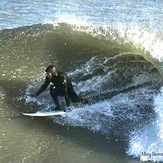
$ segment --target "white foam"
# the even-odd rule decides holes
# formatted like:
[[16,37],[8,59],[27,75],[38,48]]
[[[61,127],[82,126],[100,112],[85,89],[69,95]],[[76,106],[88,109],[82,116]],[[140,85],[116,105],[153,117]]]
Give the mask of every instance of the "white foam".
[[61,15],[58,15],[56,19],[55,20],[55,21],[50,20],[52,19],[47,20],[49,19],[44,20],[45,25],[46,24],[50,24],[57,25],[60,23],[66,23],[70,25],[79,26],[77,27],[84,26],[90,26],[92,25],[88,22],[86,16],[85,19],[81,19],[78,17],[77,17],[73,14],[65,14],[67,15],[63,14],[65,15],[59,14]]
[[[104,91],[103,88],[105,86],[108,84],[110,76],[111,75],[116,71],[116,69],[108,71],[109,67],[104,64],[110,59],[103,57],[93,57],[90,61],[86,62],[87,63],[76,69],[76,70],[69,73],[67,74],[72,78],[80,78],[80,82],[77,85],[77,89],[81,91],[79,92],[90,92],[92,91],[97,92]],[[97,71],[100,71],[100,73],[97,73]],[[105,89],[106,91],[106,88]]]
[[139,157],[141,161],[154,161],[159,162],[163,161],[163,87],[161,90],[161,93],[156,96],[154,100],[154,104],[155,108],[154,107],[156,114],[156,118],[154,121],[147,125],[143,128],[138,131],[133,132],[132,136],[131,134],[131,139],[129,143],[129,148],[127,152],[127,154],[135,157]]
[[125,38],[126,43],[129,42],[133,43],[133,45],[139,49],[144,50],[146,50],[143,52],[146,52],[145,57],[148,58],[151,56],[153,59],[157,59],[159,62],[163,62],[163,48],[162,43],[163,45],[163,39],[161,39],[161,36],[155,31],[150,31],[146,29],[143,29],[137,25],[126,28],[125,26],[119,26],[118,30],[121,37]]
[[[86,105],[83,107],[76,107],[70,112],[64,115],[63,114],[64,120],[58,121],[60,120],[56,121],[56,119],[53,121],[57,122],[62,125],[66,125],[75,126],[86,127],[91,130],[95,132],[100,131],[104,132],[103,130],[103,126],[105,119],[101,117],[105,116],[112,118],[114,117],[113,112],[112,112],[110,103],[106,101],[105,101],[90,105]],[[72,110],[72,107],[71,108]]]

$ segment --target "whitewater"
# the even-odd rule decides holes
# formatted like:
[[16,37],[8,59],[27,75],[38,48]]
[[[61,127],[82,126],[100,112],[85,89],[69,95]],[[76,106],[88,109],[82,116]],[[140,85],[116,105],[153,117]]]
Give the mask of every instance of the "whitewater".
[[[45,154],[42,161],[53,161],[48,160],[53,151],[49,151],[49,155],[44,153],[46,145],[37,139],[33,139],[34,144],[29,151],[27,148],[25,152],[34,151],[35,155],[20,155],[18,159],[14,157],[13,161],[5,150],[20,140],[22,136],[16,135],[10,144],[10,137],[5,134],[12,135],[15,130],[27,136],[27,134],[23,128],[19,131],[17,128],[17,120],[12,118],[18,115],[23,111],[33,112],[37,110],[48,110],[54,106],[53,102],[49,94],[48,89],[37,98],[29,97],[28,94],[36,92],[43,82],[45,78],[44,70],[48,64],[55,64],[58,69],[66,72],[73,82],[74,87],[77,93],[89,101],[89,104],[71,104],[72,111],[59,117],[50,118],[49,121],[66,128],[85,129],[93,133],[97,133],[103,136],[109,142],[115,142],[110,147],[118,151],[116,156],[113,160],[113,153],[109,151],[109,155],[110,162],[122,162],[118,158],[122,153],[123,162],[135,162],[144,161],[163,162],[163,124],[162,120],[163,112],[163,107],[162,103],[163,95],[162,79],[163,71],[163,25],[162,21],[163,13],[163,2],[160,0],[116,0],[112,1],[102,0],[77,1],[71,0],[67,1],[39,0],[18,2],[20,1],[2,0],[0,3],[0,64],[1,68],[0,89],[1,104],[0,111],[3,118],[1,122],[2,133],[0,137],[7,145],[0,140],[0,151],[4,154],[4,158],[0,157],[1,161],[12,161],[26,162],[34,160],[38,161],[37,157],[41,152]],[[73,156],[77,156],[74,144],[74,152],[72,147],[72,156],[66,154],[65,158],[60,152],[58,156],[54,156],[53,160],[60,162],[66,161],[66,155],[71,163],[76,161]],[[87,153],[82,155],[78,162],[86,161],[91,162],[95,162],[92,150],[88,150]],[[39,137],[45,142],[53,149],[48,141],[48,137]],[[97,162],[101,161],[104,162],[109,158],[105,155],[104,160],[96,159]],[[37,142],[41,143],[39,150],[35,150],[37,146]],[[22,148],[20,143],[17,147],[16,153]],[[60,101],[64,107],[64,100],[60,98]],[[32,139],[34,132],[28,136]],[[99,152],[99,157],[104,156]],[[71,147],[67,147],[63,147],[64,150]],[[25,120],[24,123],[30,123]],[[50,124],[48,127],[50,132]]]

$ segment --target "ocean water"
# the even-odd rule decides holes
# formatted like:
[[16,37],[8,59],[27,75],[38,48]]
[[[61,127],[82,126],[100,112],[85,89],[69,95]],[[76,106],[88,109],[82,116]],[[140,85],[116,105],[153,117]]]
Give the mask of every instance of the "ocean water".
[[[48,0],[44,1],[40,0],[31,1],[5,0],[0,0],[0,7],[0,105],[0,162],[9,163],[47,162],[51,163],[76,162],[97,163],[101,162],[118,163],[157,162],[163,162],[163,120],[162,122],[163,110],[162,100],[163,98],[163,82],[162,78],[163,72],[163,24],[162,20],[163,16],[163,4],[162,0],[92,0],[83,1],[79,0],[58,1]],[[22,116],[21,112],[33,112],[37,110],[49,110],[54,105],[49,93],[48,89],[37,98],[26,96],[30,93],[35,93],[44,81],[45,77],[44,70],[50,64],[54,64],[58,70],[66,72],[73,82],[74,87],[78,94],[89,101],[89,104],[71,104],[72,111],[64,115],[48,118],[34,118]],[[64,101],[61,97],[59,100],[64,107]]]

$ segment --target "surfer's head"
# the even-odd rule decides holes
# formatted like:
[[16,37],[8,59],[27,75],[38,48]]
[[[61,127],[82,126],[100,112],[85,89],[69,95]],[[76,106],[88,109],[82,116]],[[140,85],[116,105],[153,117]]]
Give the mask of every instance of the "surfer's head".
[[52,76],[57,74],[56,67],[55,69],[54,65],[50,65],[46,68],[45,72],[46,72],[48,77],[52,77]]

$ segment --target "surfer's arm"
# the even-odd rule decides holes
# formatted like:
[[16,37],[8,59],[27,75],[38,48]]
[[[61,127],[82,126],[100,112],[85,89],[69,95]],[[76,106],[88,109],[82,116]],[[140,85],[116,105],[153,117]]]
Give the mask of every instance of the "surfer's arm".
[[50,83],[50,81],[47,76],[45,81],[36,93],[35,95],[37,96],[43,92],[48,86]]

